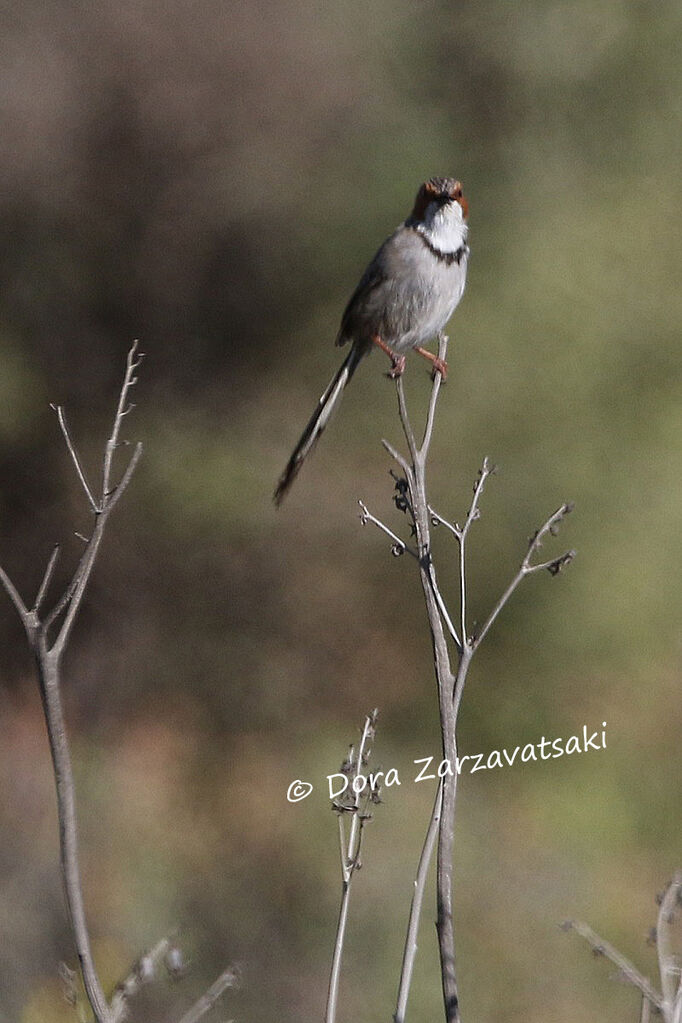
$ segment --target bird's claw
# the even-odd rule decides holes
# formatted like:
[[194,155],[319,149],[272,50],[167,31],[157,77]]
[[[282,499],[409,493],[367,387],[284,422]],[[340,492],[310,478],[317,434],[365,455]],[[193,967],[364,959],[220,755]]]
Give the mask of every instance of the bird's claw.
[[400,356],[394,356],[392,359],[392,369],[386,374],[389,379],[396,379],[402,375],[405,369],[406,362],[406,358],[405,354]]
[[448,369],[448,365],[446,361],[436,357],[433,361],[433,368],[431,376],[432,380],[435,380],[436,374],[440,373],[443,382],[447,382]]

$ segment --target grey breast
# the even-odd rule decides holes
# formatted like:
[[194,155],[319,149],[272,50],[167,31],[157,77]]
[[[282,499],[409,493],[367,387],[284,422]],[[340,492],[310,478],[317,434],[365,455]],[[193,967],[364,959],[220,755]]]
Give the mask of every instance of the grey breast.
[[344,314],[337,342],[369,340],[375,332],[397,352],[404,352],[431,339],[444,327],[461,297],[466,273],[466,252],[459,262],[439,260],[428,248],[417,231],[401,226],[381,247],[369,265],[350,301]]

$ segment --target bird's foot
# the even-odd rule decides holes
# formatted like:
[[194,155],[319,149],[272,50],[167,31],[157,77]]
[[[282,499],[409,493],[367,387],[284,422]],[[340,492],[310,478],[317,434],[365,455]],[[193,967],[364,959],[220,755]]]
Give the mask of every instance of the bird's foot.
[[436,373],[440,373],[442,378],[443,382],[447,382],[448,369],[448,365],[446,361],[436,357],[433,362],[432,380],[436,378]]
[[436,373],[440,373],[444,382],[447,380],[448,368],[447,362],[422,347],[416,347],[415,351],[430,362],[431,362],[433,368],[432,373],[432,379],[435,379]]
[[387,373],[388,378],[395,379],[402,375],[405,369],[406,357],[403,355],[397,355],[383,340],[379,335],[373,335],[371,339],[373,343],[389,356],[391,360],[392,369]]
[[406,356],[404,355],[397,356],[393,354],[392,359],[392,369],[385,375],[391,379],[396,379],[402,375],[405,369],[406,361]]

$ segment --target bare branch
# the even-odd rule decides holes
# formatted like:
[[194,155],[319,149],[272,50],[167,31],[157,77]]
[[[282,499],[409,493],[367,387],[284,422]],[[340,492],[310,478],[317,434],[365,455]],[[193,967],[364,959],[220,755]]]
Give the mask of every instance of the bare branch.
[[[408,416],[401,377],[397,381],[399,415],[412,461],[405,474],[409,500],[408,505],[417,538],[420,574],[433,645],[435,674],[438,688],[440,717],[444,760],[455,763],[457,754],[456,731],[456,713],[453,696],[456,676],[463,685],[470,657],[469,653],[459,640],[437,586],[431,554],[430,519],[425,480],[426,463],[441,380],[439,372],[434,377],[422,448],[418,450],[414,442],[414,433]],[[452,908],[454,827],[457,778],[455,774],[442,779],[443,802],[438,831],[437,875],[437,927],[446,1023],[459,1023],[460,1019],[455,957],[454,925]],[[445,628],[456,643],[460,659],[457,676],[453,675]]]
[[119,1023],[127,1018],[127,1002],[137,994],[142,987],[154,981],[157,977],[171,944],[171,936],[165,936],[154,947],[140,956],[134,964],[129,973],[116,987],[111,999],[111,1017],[112,1023]]
[[66,611],[65,617],[51,650],[56,657],[60,657],[65,647],[71,632],[93,569],[103,534],[107,518],[107,511],[97,514],[92,536],[82,556],[71,583],[66,593],[59,603],[65,607]]
[[[396,388],[399,406],[399,413],[405,436],[408,446],[408,450],[414,464],[417,460],[419,451],[414,432],[407,410],[403,377],[399,376],[396,380]],[[438,379],[440,382],[440,374],[437,374]]]
[[382,444],[385,449],[398,464],[403,471],[407,476],[411,471],[407,461],[397,450],[394,446],[389,443],[386,439],[382,439]]
[[128,353],[125,373],[111,435],[106,445],[103,467],[102,482],[102,490],[103,498],[109,497],[110,489],[110,481],[113,458],[119,443],[120,431],[123,419],[133,407],[128,405],[128,397],[131,389],[137,382],[136,372],[144,357],[143,353],[138,353],[138,346],[139,342],[135,339]]
[[[79,579],[79,570],[82,564],[82,558],[69,584],[64,592],[57,602],[46,616],[43,622],[43,630],[46,637],[55,622],[63,612],[72,598]],[[86,540],[86,545],[91,541]]]
[[391,549],[393,555],[397,557],[406,552],[417,558],[418,554],[417,551],[410,547],[399,537],[394,533],[380,520],[370,513],[365,504],[360,499],[358,503],[361,509],[360,519],[363,526],[370,522],[375,525],[393,541],[393,545]]
[[179,1023],[197,1023],[218,1001],[228,988],[237,988],[240,983],[240,975],[237,967],[229,967],[223,972],[205,994],[201,996],[193,1006],[182,1017]]
[[608,942],[604,940],[587,925],[579,921],[568,920],[561,925],[561,929],[565,931],[573,930],[587,941],[595,955],[603,956],[616,965],[624,978],[641,992],[644,997],[660,1011],[663,1007],[663,1000],[660,994],[636,968],[632,963]]
[[[523,571],[527,573],[549,569],[552,574],[557,574],[561,567],[571,561],[575,556],[576,551],[569,551],[557,558],[538,564],[531,564],[532,556],[543,546],[543,541],[548,534],[554,536],[558,534],[559,526],[564,518],[573,511],[575,505],[571,502],[567,502],[554,512],[544,524],[529,541],[529,548],[522,564]],[[551,566],[558,566],[553,571]]]
[[432,525],[437,526],[443,526],[451,532],[456,538],[459,541],[461,537],[461,530],[458,524],[454,524],[442,517],[429,504],[428,509],[432,521]]
[[662,995],[666,1013],[672,1018],[674,1004],[682,986],[679,967],[672,947],[673,925],[682,897],[682,873],[678,871],[667,887],[660,901],[656,930],[656,940]]
[[142,356],[136,359],[137,343],[135,341],[128,354],[124,379],[121,389],[112,432],[105,449],[101,500],[95,507],[95,526],[71,582],[61,599],[46,618],[46,627],[50,627],[65,609],[66,614],[52,649],[58,657],[63,651],[78,613],[96,558],[108,517],[127,487],[142,453],[142,445],[138,442],[119,484],[110,491],[110,479],[113,455],[119,443],[120,428],[123,417],[130,409],[129,405],[126,409],[127,396],[131,387],[137,382],[135,371],[140,364]]
[[649,1000],[646,996],[642,995],[640,1013],[640,1023],[650,1023],[650,1010],[651,1004]]
[[468,644],[466,600],[466,541],[470,527],[480,516],[479,503],[487,478],[495,469],[491,466],[487,457],[485,457],[473,489],[473,497],[467,515],[464,526],[453,525],[438,515],[429,507],[429,511],[434,521],[445,526],[454,534],[458,542],[459,548],[460,611],[460,634],[462,638],[462,644],[465,648]]
[[13,604],[24,626],[26,627],[29,613],[21,597],[12,581],[3,568],[0,565],[0,582]]
[[430,585],[444,624],[459,652],[462,648],[462,641],[452,621],[446,604],[441,594],[436,580],[435,567],[432,562],[429,565],[429,579]]
[[118,485],[107,495],[106,508],[107,512],[111,511],[122,495],[127,487],[131,479],[142,453],[142,443],[138,442],[135,447],[133,454],[123,475]]
[[[428,503],[426,491],[426,462],[433,431],[442,378],[440,372],[435,372],[421,446],[417,446],[409,415],[402,376],[396,380],[399,415],[409,454],[406,459],[386,440],[382,444],[404,472],[404,479],[397,480],[396,506],[410,516],[417,542],[417,555],[432,641],[438,694],[444,759],[451,764],[457,760],[457,720],[467,674],[475,651],[523,577],[545,568],[554,575],[575,556],[572,550],[550,561],[536,564],[532,560],[547,533],[554,534],[570,506],[565,505],[552,515],[531,540],[528,552],[516,575],[485,623],[478,638],[470,639],[467,633],[467,597],[466,542],[471,525],[480,517],[479,505],[487,479],[495,470],[486,457],[473,488],[473,495],[464,525],[453,524],[438,514]],[[425,843],[426,850],[436,830],[438,839],[437,874],[437,927],[446,1023],[460,1023],[459,1000],[456,970],[454,926],[452,913],[454,826],[458,773],[443,776],[437,826],[432,818]],[[431,546],[430,526],[443,525],[456,537],[459,548],[459,576],[460,622],[458,635],[437,584]],[[398,1023],[403,1021],[416,945],[415,938],[421,907],[421,898],[413,902],[395,1018]],[[395,535],[362,505],[364,522],[372,521],[395,541]],[[447,636],[455,643],[458,657],[456,672],[451,666]],[[439,357],[445,359],[447,339],[440,337]],[[400,550],[407,548],[401,540]]]
[[58,543],[53,549],[52,553],[46,568],[34,603],[33,610],[34,614],[38,615],[48,590],[60,551]]
[[[356,791],[353,783],[362,772],[371,752],[371,744],[375,736],[378,713],[376,709],[365,718],[360,744],[357,753],[351,746],[351,753],[341,769],[350,782],[341,798],[346,797],[346,802],[332,804],[334,810],[338,813],[342,877],[342,894],[331,968],[325,1017],[325,1023],[335,1023],[341,967],[352,882],[355,871],[360,868],[360,856],[364,826],[369,818],[367,811],[370,802],[377,801],[377,791],[369,787],[362,798],[360,791]],[[346,811],[352,814],[349,837],[346,845],[342,816]],[[361,798],[365,801],[365,810],[361,812]]]
[[[434,372],[433,383],[423,436],[420,450],[420,454],[425,458],[429,451],[434,425],[437,402],[443,378],[441,373],[437,368]],[[439,336],[439,349],[438,356],[444,363],[446,360],[448,341],[448,337],[441,333]]]
[[44,636],[41,636],[37,649],[39,683],[51,752],[56,788],[59,825],[61,862],[66,899],[85,989],[97,1023],[111,1023],[111,1015],[94,964],[85,914],[78,851],[74,778],[61,698],[58,658],[46,648]]
[[[109,492],[112,457],[117,445],[122,419],[131,409],[127,396],[136,379],[134,374],[139,362],[135,357],[136,343],[129,353],[114,424],[104,455],[102,498],[96,500],[87,480],[69,430],[63,408],[56,407],[60,427],[78,476],[94,514],[94,527],[70,582],[62,596],[42,620],[39,616],[54,575],[59,549],[55,546],[43,575],[33,607],[29,612],[7,573],[0,567],[0,580],[21,618],[37,661],[38,679],[51,752],[56,789],[60,844],[60,859],[67,905],[85,989],[96,1023],[116,1023],[123,1019],[125,994],[135,986],[129,977],[126,988],[117,991],[110,1007],[105,997],[95,968],[85,913],[78,850],[74,779],[61,696],[60,659],[67,643],[96,559],[108,516],[128,484],[141,454],[141,446],[137,445],[120,482],[113,493]],[[63,613],[64,619],[54,643],[50,646],[49,635],[52,626]],[[136,975],[138,986],[142,979],[142,972]]]
[[462,532],[462,537],[466,538],[472,523],[480,518],[480,514],[479,503],[488,477],[495,472],[495,466],[491,464],[488,458],[484,457],[483,462],[473,489],[473,496],[472,500]]
[[433,809],[419,861],[414,887],[400,977],[394,1023],[404,1023],[407,1004],[417,950],[417,940],[425,887],[433,851],[438,833],[443,799],[443,786],[441,781],[438,786]]
[[543,539],[549,534],[556,535],[560,524],[563,519],[573,508],[572,504],[568,503],[563,505],[553,513],[534,535],[530,540],[528,550],[517,573],[494,607],[477,636],[472,641],[471,646],[474,651],[478,648],[493,624],[523,579],[528,575],[547,569],[552,575],[556,575],[563,567],[572,561],[576,554],[574,550],[567,551],[555,559],[537,564],[533,564],[531,560],[534,554],[541,548]]
[[99,506],[94,497],[86,477],[74,443],[71,437],[66,419],[64,408],[61,406],[50,405],[57,414],[59,423],[66,445],[75,467],[79,479],[93,511],[96,513],[100,510]]

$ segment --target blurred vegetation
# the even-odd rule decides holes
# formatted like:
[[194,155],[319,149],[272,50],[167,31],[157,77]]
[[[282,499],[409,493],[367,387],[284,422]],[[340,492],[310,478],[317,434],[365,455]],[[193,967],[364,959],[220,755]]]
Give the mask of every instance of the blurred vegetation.
[[[432,501],[443,515],[462,517],[483,454],[500,464],[472,539],[472,609],[481,617],[516,564],[533,529],[567,497],[577,502],[562,538],[580,554],[566,575],[529,581],[486,641],[465,696],[461,749],[480,752],[608,725],[608,751],[464,778],[459,814],[457,911],[463,1019],[501,1023],[636,1018],[637,1000],[556,925],[565,916],[584,917],[654,976],[653,952],[644,945],[656,891],[680,863],[680,432],[682,11],[672,0],[557,0],[359,3],[103,0],[95,5],[27,0],[2,16],[0,174],[0,559],[25,594],[33,592],[53,544],[87,528],[87,513],[47,402],[65,403],[86,462],[95,472],[130,341],[139,335],[147,355],[128,432],[146,446],[136,478],[114,518],[66,664],[68,712],[76,757],[87,902],[103,971],[112,983],[127,963],[178,923],[186,927],[193,968],[187,980],[140,1003],[138,1019],[155,1019],[187,1003],[233,958],[244,964],[245,990],[228,996],[227,1015],[243,1019],[321,1017],[339,895],[336,832],[322,787],[370,707],[382,709],[375,755],[409,777],[412,759],[439,751],[429,642],[416,578],[376,532],[358,529],[357,497],[400,529],[380,437],[399,439],[394,393],[376,356],[362,366],[332,427],[279,514],[270,503],[274,482],[339,357],[332,344],[344,302],[378,243],[407,213],[419,182],[433,173],[459,175],[472,208],[469,289],[451,325],[450,377],[440,408],[431,469]],[[62,1021],[55,966],[72,948],[61,898],[52,781],[36,689],[19,624],[4,602],[0,667],[0,1021]],[[368,836],[351,919],[342,997],[344,1017],[384,1020],[392,1010],[413,872],[432,798],[426,785],[392,788]],[[414,1023],[440,1015],[433,906],[428,906],[411,1004]],[[426,368],[411,361],[407,383],[415,411],[428,393]],[[315,796],[293,807],[285,788],[297,776],[316,783]],[[439,534],[440,576],[449,589],[452,550]]]

